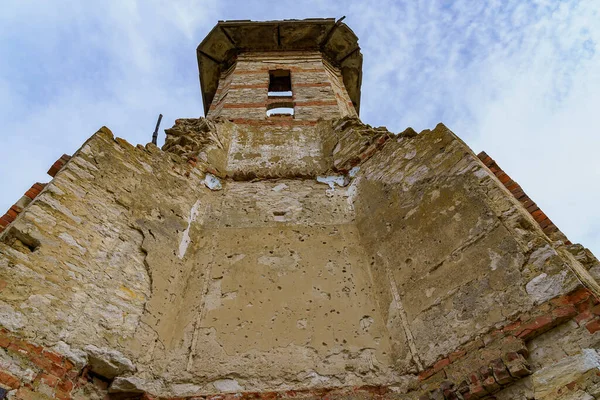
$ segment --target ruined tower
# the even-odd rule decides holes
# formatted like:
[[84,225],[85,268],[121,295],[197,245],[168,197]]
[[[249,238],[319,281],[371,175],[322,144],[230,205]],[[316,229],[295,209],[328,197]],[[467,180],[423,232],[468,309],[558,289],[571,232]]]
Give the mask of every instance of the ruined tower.
[[53,178],[48,184],[36,184],[0,220],[0,399],[204,398],[505,399],[591,399],[600,397],[600,307],[598,303],[600,263],[585,247],[571,243],[511,178],[485,152],[477,156],[443,124],[418,134],[409,128],[398,135],[359,121],[362,57],[356,36],[344,23],[330,19],[219,22],[196,50],[206,118],[179,119],[169,130],[162,150],[151,144],[134,146],[102,127],[72,157],[64,156],[48,171]]

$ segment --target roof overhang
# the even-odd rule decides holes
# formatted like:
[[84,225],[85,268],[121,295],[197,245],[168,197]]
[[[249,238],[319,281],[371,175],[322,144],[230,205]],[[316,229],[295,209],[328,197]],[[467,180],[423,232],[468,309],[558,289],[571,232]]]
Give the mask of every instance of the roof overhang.
[[205,114],[206,115],[217,89],[221,72],[226,70],[233,64],[239,53],[257,51],[320,51],[329,62],[340,68],[344,84],[357,113],[359,113],[362,75],[362,57],[357,37],[347,25],[332,18],[320,19],[290,20],[257,22],[248,20],[219,21],[197,48],[198,67]]

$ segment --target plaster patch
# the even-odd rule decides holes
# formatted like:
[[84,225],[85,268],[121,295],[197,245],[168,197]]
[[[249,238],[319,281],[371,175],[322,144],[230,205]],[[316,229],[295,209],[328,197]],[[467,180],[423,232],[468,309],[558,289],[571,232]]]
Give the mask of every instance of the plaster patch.
[[536,303],[540,303],[546,301],[555,297],[562,292],[562,286],[568,271],[564,270],[559,273],[554,275],[548,275],[543,273],[535,277],[526,284],[526,292],[532,297]]
[[190,211],[190,214],[188,218],[188,224],[186,228],[183,233],[182,238],[179,245],[179,252],[178,257],[182,260],[185,255],[188,247],[191,241],[189,234],[189,232],[191,225],[196,219],[198,215],[198,209],[200,205],[200,200],[197,200],[192,207]]
[[321,183],[327,184],[330,188],[332,190],[334,190],[336,184],[341,187],[344,187],[348,185],[349,181],[348,177],[343,175],[332,175],[330,176],[318,176],[316,180]]
[[223,188],[221,183],[219,179],[215,176],[209,173],[207,173],[205,177],[204,182],[205,186],[211,190],[215,191],[220,190]]
[[217,380],[213,382],[212,383],[215,388],[220,391],[225,392],[239,392],[244,390],[245,389],[241,386],[239,384],[236,380],[232,379],[220,379],[222,380]]
[[348,172],[348,176],[351,178],[353,178],[357,175],[360,170],[360,166],[355,166]]

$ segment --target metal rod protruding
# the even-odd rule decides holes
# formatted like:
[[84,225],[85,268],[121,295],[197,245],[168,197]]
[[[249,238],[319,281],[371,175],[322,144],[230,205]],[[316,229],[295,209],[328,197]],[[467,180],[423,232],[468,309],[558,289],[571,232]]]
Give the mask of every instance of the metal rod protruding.
[[157,145],[158,130],[163,116],[162,114],[159,114],[155,129],[152,136],[152,143],[155,145]]

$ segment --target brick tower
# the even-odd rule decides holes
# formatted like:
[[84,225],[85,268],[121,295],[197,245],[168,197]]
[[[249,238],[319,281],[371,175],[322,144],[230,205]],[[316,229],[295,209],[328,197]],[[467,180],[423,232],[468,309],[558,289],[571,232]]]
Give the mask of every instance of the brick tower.
[[362,57],[356,36],[344,23],[330,19],[267,21],[220,21],[197,48],[205,118],[179,119],[169,130],[162,150],[151,144],[134,146],[102,127],[72,157],[62,156],[48,172],[54,178],[47,184],[36,183],[0,220],[0,399],[157,399],[320,398],[337,399],[591,399],[600,397],[600,313],[598,304],[600,263],[585,247],[571,243],[525,193],[485,152],[477,156],[443,124],[418,134],[410,128],[396,135],[359,121]]

